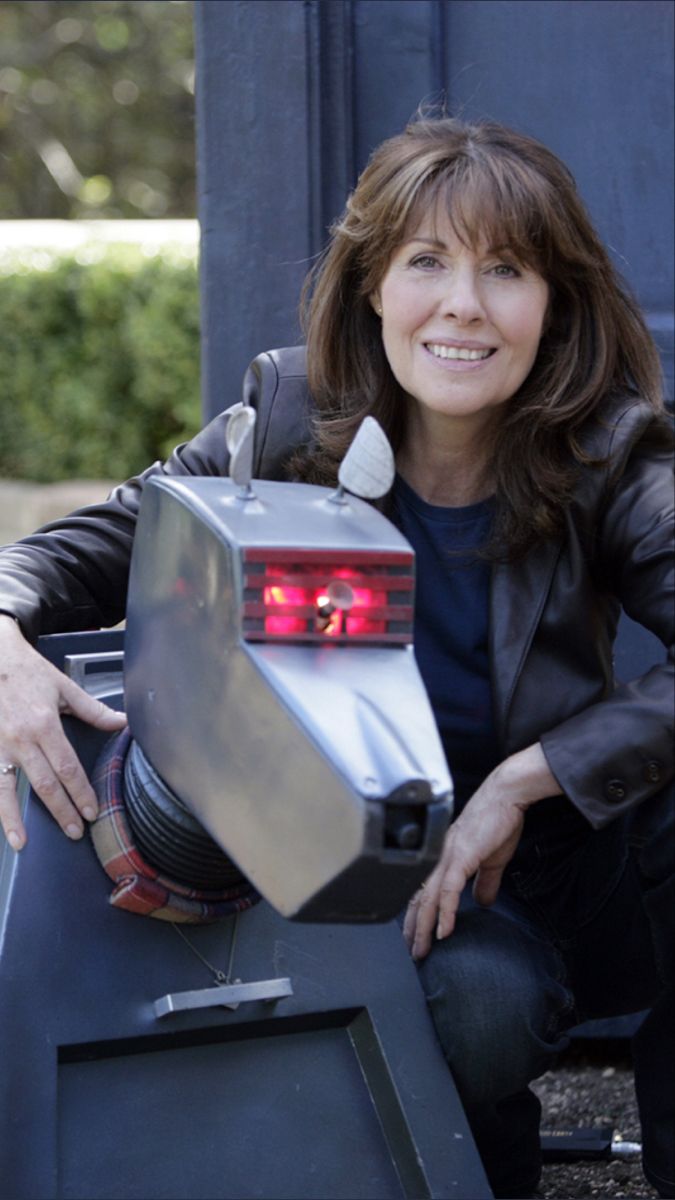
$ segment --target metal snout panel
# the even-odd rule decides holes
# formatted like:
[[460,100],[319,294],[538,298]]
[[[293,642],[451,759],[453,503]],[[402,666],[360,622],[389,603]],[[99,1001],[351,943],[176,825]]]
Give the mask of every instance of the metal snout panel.
[[[449,818],[447,793],[434,795],[421,772],[397,774],[398,785],[385,794],[369,785],[358,790],[330,755],[330,738],[319,743],[305,707],[288,704],[288,695],[271,686],[268,672],[263,674],[249,649],[233,648],[217,694],[205,671],[193,676],[178,659],[167,654],[144,666],[139,659],[130,671],[128,710],[134,735],[159,774],[268,901],[287,918],[334,921],[377,921],[394,917],[438,860]],[[139,689],[148,686],[155,697],[151,704],[137,704]],[[348,754],[342,735],[336,739],[344,759]],[[392,743],[391,731],[386,731],[383,754]],[[174,700],[182,686],[183,698],[178,708]],[[291,648],[274,648],[282,655]]]
[[[228,488],[223,489],[227,504],[212,498],[217,480],[196,480],[191,487],[166,481],[146,489],[140,514],[130,580],[125,659],[126,708],[132,733],[157,773],[264,896],[284,916],[307,920],[358,921],[387,920],[397,914],[437,861],[448,822],[451,784],[429,704],[409,646],[245,640],[241,635],[242,557],[248,543],[246,510],[232,517]],[[317,543],[322,529],[343,528],[341,553],[352,553],[359,527],[355,518],[310,504]],[[401,537],[377,512],[367,508],[363,523],[394,543],[398,553]],[[264,512],[257,500],[250,512],[253,525],[265,519],[274,493],[268,483]],[[289,496],[296,503],[298,484]]]
[[429,799],[448,801],[453,788],[431,707],[410,646],[390,647],[368,646],[294,646],[258,644],[246,648],[272,689],[303,728],[307,737],[327,756],[354,791],[366,798],[384,798],[412,780],[426,780]]
[[[452,784],[429,703],[411,648],[257,645],[246,650],[304,739],[343,781],[346,796],[358,796],[363,806],[363,838],[357,857],[340,868],[315,896],[307,896],[295,917],[311,920],[369,920],[396,915],[438,860],[452,812]],[[288,797],[292,807],[298,797]]]

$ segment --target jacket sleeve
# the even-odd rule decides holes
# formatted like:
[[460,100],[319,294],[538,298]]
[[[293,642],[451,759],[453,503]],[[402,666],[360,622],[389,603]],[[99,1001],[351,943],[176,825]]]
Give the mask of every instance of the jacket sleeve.
[[140,475],[115,488],[105,503],[85,507],[56,522],[51,523],[17,543],[0,548],[0,611],[14,616],[19,622],[26,637],[34,643],[41,634],[75,631],[113,625],[123,619],[134,531],[144,484],[151,476],[218,475],[227,473],[228,458],[225,446],[226,417],[221,413],[191,441],[176,448],[165,463],[156,463]]
[[632,618],[659,637],[667,651],[667,660],[631,682],[617,686],[609,696],[575,714],[542,736],[541,744],[552,771],[566,795],[594,827],[600,827],[662,789],[673,777],[673,712],[674,690],[673,653],[675,602],[673,543],[673,488],[671,456],[638,442],[610,477],[596,528],[595,548],[599,578]]
[[[27,639],[35,642],[41,634],[76,631],[114,625],[124,618],[133,539],[144,485],[151,476],[226,475],[230,467],[225,438],[228,417],[222,412],[189,442],[177,447],[165,463],[156,463],[142,474],[115,488],[104,504],[86,507],[12,545],[0,548],[0,612],[17,618]],[[263,352],[251,363],[244,380],[244,399],[257,410],[254,456],[254,475],[259,478],[283,479],[286,461],[299,444],[309,441],[312,403],[307,387],[304,345]]]

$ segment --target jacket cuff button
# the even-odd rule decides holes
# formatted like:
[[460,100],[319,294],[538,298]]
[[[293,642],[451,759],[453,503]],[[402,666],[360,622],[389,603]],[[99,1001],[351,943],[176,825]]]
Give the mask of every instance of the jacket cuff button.
[[661,765],[658,761],[654,760],[646,763],[644,770],[644,777],[646,782],[651,783],[658,783],[661,779]]
[[626,795],[626,788],[624,782],[619,779],[610,779],[606,784],[604,789],[606,798],[611,801],[616,801],[623,800]]

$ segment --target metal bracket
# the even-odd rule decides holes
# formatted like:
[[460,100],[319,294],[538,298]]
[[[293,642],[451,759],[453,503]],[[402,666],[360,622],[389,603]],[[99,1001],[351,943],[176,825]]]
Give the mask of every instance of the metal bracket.
[[275,978],[275,979],[215,986],[196,990],[169,994],[154,1001],[153,1006],[156,1018],[160,1018],[171,1013],[220,1006],[230,1007],[242,1003],[257,1001],[272,1001],[294,994],[290,978]]
[[85,690],[87,681],[91,676],[101,673],[109,677],[111,673],[123,671],[124,651],[116,651],[90,653],[68,654],[64,656],[64,673],[77,684]]

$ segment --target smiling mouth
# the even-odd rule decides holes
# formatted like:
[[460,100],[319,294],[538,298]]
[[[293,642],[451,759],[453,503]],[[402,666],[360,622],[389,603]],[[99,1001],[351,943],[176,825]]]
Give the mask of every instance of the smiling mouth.
[[462,347],[457,347],[441,344],[425,343],[425,348],[435,357],[441,359],[468,361],[478,361],[486,359],[490,357],[496,352],[496,348],[470,349]]

